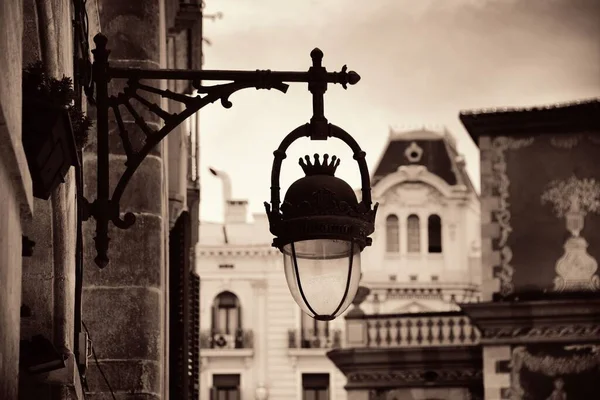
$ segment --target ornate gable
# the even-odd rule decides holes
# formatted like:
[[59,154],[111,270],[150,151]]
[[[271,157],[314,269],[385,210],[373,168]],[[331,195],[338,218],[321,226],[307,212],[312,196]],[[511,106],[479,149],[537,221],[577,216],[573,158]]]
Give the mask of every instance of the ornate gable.
[[405,182],[396,185],[385,191],[383,197],[379,200],[381,204],[393,204],[402,207],[413,207],[424,206],[432,204],[439,205],[445,203],[443,194],[436,188],[426,183]]
[[387,146],[374,170],[372,181],[374,185],[385,177],[396,172],[400,168],[421,166],[431,173],[437,176],[451,186],[458,185],[464,185],[472,190],[473,186],[465,171],[464,158],[458,154],[452,137],[445,131],[441,133],[423,129],[403,132],[391,131]]

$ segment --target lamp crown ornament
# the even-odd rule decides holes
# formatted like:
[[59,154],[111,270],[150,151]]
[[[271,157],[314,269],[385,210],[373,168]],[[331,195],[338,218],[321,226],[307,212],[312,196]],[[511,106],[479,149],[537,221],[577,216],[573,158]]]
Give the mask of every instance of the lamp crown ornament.
[[329,158],[329,154],[324,154],[322,163],[319,161],[320,157],[319,154],[314,154],[314,163],[312,164],[309,156],[307,154],[304,159],[300,158],[299,163],[303,170],[306,176],[325,175],[334,176],[336,170],[340,163],[340,159],[333,155],[330,162],[328,162]]

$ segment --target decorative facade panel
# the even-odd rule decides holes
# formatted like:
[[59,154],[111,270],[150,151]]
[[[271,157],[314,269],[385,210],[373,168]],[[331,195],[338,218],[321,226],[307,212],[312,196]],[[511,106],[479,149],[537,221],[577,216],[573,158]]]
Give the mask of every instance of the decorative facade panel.
[[496,208],[492,213],[492,220],[499,227],[499,233],[493,244],[500,255],[500,263],[495,269],[495,274],[500,280],[500,295],[505,296],[536,292],[591,291],[600,290],[597,260],[600,255],[600,248],[592,244],[600,242],[600,232],[592,228],[600,222],[600,168],[597,164],[597,159],[599,140],[591,134],[582,135],[549,135],[513,138],[502,136],[495,137],[492,141],[494,182],[495,194],[499,200]]
[[511,399],[516,400],[534,399],[555,400],[582,399],[595,399],[600,398],[600,385],[594,383],[600,379],[600,346],[592,345],[550,346],[552,345],[540,346],[529,345],[514,347],[512,354]]

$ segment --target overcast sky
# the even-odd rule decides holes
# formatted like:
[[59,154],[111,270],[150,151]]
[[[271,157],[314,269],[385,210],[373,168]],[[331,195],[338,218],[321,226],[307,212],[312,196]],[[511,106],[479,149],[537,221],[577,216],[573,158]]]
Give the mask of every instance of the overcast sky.
[[[325,98],[326,118],[351,133],[367,153],[368,166],[373,169],[386,143],[390,127],[444,125],[456,137],[459,151],[465,155],[472,180],[479,188],[479,158],[477,148],[458,120],[459,111],[480,108],[526,106],[570,101],[600,96],[600,0],[293,0],[206,0],[206,14],[223,12],[223,19],[213,22],[206,19],[204,33],[213,46],[205,46],[205,69],[236,69],[307,70],[311,62],[309,53],[316,46],[325,53],[323,62],[329,71],[339,71],[344,64],[361,75],[362,81],[345,91],[338,85],[330,85]],[[218,102],[201,111],[201,216],[202,220],[221,221],[223,215],[221,181],[207,172],[209,166],[225,171],[231,176],[234,199],[249,199],[252,212],[264,212],[263,201],[269,200],[270,174],[274,151],[287,133],[310,119],[312,107],[306,84],[291,84],[288,92],[245,90],[231,96],[233,107],[227,111]],[[306,154],[330,152],[343,160],[336,175],[359,187],[359,173],[350,151],[334,139],[322,143],[303,139],[290,147],[282,172],[282,195],[293,181],[303,176],[297,158]]]

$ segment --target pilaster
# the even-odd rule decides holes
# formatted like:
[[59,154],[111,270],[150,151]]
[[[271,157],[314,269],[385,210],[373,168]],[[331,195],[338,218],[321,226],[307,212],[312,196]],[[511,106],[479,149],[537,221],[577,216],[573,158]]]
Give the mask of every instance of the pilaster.
[[[119,399],[161,399],[163,395],[164,377],[166,373],[164,327],[166,240],[168,210],[163,198],[166,191],[162,146],[157,146],[137,170],[123,196],[121,203],[121,212],[133,212],[138,220],[129,230],[121,230],[110,224],[109,265],[101,271],[94,263],[95,249],[93,240],[95,224],[93,219],[84,224],[84,262],[86,266],[83,299],[83,320],[89,330],[100,366]],[[99,17],[102,24],[102,33],[107,36],[111,66],[128,67],[158,68],[161,61],[161,11],[161,0],[142,0],[131,2],[116,0],[99,0]],[[124,168],[125,158],[114,119],[111,112],[109,116],[110,154],[110,180],[111,194]],[[91,142],[84,157],[85,184],[86,198],[91,201],[95,200],[96,180],[95,131],[90,133]],[[89,399],[105,399],[109,391],[96,365],[92,363],[88,371]],[[122,112],[125,127],[132,139],[134,150],[142,143],[144,136],[129,113]],[[153,129],[158,128],[159,120],[136,102],[132,102],[135,109]],[[112,80],[109,86],[109,95],[116,95],[124,85],[123,80]],[[159,96],[145,96],[149,101],[160,104]]]
[[266,317],[267,309],[267,304],[266,300],[267,292],[267,282],[262,280],[252,282],[253,289],[256,296],[256,309],[257,315],[255,329],[255,343],[256,345],[255,354],[257,366],[255,370],[256,374],[256,399],[263,400],[268,397],[268,387],[267,377],[268,361],[267,357],[268,349],[268,339],[267,335],[268,329],[268,322]]

